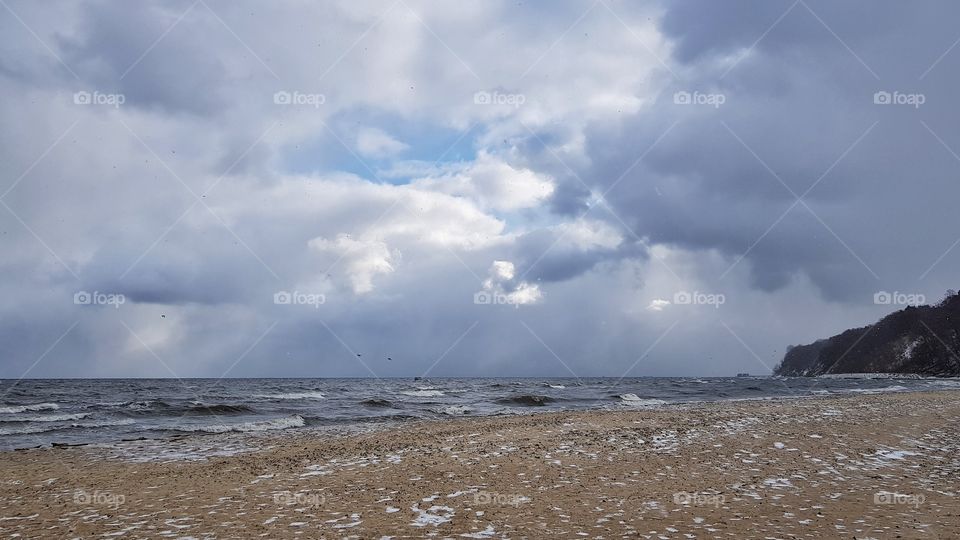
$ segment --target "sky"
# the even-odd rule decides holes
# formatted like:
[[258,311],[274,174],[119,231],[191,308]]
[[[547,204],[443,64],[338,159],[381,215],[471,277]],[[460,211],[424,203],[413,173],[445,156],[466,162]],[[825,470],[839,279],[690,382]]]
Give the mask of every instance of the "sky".
[[763,1],[367,1],[353,2],[170,0],[161,2],[0,0],[0,377],[86,377],[715,376],[770,373],[787,348],[868,324],[907,304],[937,302],[956,282],[960,253],[960,104],[959,3],[947,2],[777,0]]

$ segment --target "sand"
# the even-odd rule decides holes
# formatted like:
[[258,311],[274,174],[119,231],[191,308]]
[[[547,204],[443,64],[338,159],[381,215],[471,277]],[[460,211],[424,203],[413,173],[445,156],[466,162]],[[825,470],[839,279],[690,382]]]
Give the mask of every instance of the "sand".
[[960,392],[938,392],[705,404],[644,410],[536,414],[528,416],[410,423],[398,428],[344,436],[314,433],[252,438],[192,438],[239,448],[239,454],[198,460],[171,459],[146,443],[129,443],[112,448],[83,447],[27,450],[0,454],[0,534],[7,537],[34,538],[384,538],[762,538],[960,538]]

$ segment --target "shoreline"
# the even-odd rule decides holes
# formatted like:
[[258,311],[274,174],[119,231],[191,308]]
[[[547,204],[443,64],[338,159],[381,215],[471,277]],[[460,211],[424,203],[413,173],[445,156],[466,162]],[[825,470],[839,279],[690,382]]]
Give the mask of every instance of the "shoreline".
[[[68,441],[42,441],[44,435],[39,432],[32,435],[34,440],[27,446],[0,446],[0,454],[41,448],[108,447],[147,441],[157,444],[195,439],[212,439],[218,437],[287,437],[321,435],[331,432],[350,434],[396,428],[423,422],[443,422],[462,419],[503,418],[544,414],[560,414],[572,412],[617,412],[637,410],[658,410],[697,407],[717,403],[783,401],[879,394],[948,391],[954,388],[960,390],[960,385],[917,389],[896,385],[874,388],[825,389],[806,394],[800,393],[743,397],[720,397],[709,399],[691,399],[677,400],[654,398],[637,398],[634,394],[612,395],[592,406],[562,407],[565,398],[520,394],[522,400],[542,398],[544,403],[517,402],[510,412],[479,414],[473,412],[461,413],[441,412],[441,410],[460,409],[460,405],[433,408],[434,416],[415,416],[419,411],[412,411],[408,417],[404,408],[396,408],[397,415],[330,421],[321,421],[305,412],[288,412],[286,416],[258,418],[254,416],[239,423],[239,429],[234,429],[231,415],[209,415],[223,423],[214,422],[209,430],[202,427],[191,430],[172,429],[165,434],[156,434],[163,429],[153,430],[153,434],[141,435],[136,433],[118,434],[113,439],[94,435],[88,440],[75,439]],[[289,423],[298,420],[302,425],[278,426],[265,429],[248,429],[253,424]],[[112,420],[102,425],[106,426],[121,425]],[[213,402],[212,407],[231,406]],[[769,379],[769,377],[749,377],[744,379]],[[26,432],[24,438],[30,437],[32,432]],[[469,404],[462,409],[468,410]]]
[[248,442],[242,452],[198,460],[136,461],[136,440],[124,457],[112,445],[31,449],[0,453],[7,479],[0,483],[0,532],[25,536],[89,537],[124,531],[119,537],[297,537],[464,536],[469,538],[578,537],[717,538],[767,536],[951,538],[960,536],[960,505],[956,505],[956,472],[960,470],[960,392],[944,390],[857,395],[795,396],[761,400],[672,405],[637,410],[545,412],[525,415],[418,420],[365,433],[320,437],[312,431],[186,437],[222,449],[232,442]]

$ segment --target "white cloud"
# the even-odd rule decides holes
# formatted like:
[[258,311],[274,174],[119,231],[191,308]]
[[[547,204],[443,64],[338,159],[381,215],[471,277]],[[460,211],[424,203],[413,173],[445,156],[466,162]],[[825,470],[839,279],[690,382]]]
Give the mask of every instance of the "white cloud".
[[668,306],[672,304],[669,300],[659,299],[660,298],[652,300],[646,309],[652,311],[659,312],[664,310]]
[[516,281],[516,272],[515,265],[509,261],[495,260],[490,267],[487,278],[482,284],[483,290],[493,295],[505,297],[507,303],[516,306],[537,303],[543,296],[538,285],[529,283],[525,281]]
[[490,272],[493,277],[499,280],[512,280],[515,276],[515,267],[513,263],[508,261],[500,261],[498,260],[493,262]]
[[607,222],[580,218],[574,221],[559,224],[555,228],[562,236],[563,242],[580,250],[609,249],[614,249],[623,243],[623,236],[619,231]]
[[513,211],[538,206],[551,196],[555,189],[555,182],[552,177],[524,168],[515,168],[497,157],[481,151],[475,161],[465,164],[458,169],[439,176],[424,177],[414,181],[414,185],[422,189],[431,190],[467,198],[474,201],[483,208],[501,211]]
[[408,145],[394,138],[382,130],[377,128],[361,128],[357,135],[357,150],[359,154],[365,157],[378,158],[383,158],[393,156],[402,152],[409,148]]
[[[229,223],[259,222],[265,224],[263,234],[279,239],[293,230],[312,235],[308,243],[311,252],[322,256],[313,272],[325,271],[329,265],[342,265],[348,272],[349,287],[358,295],[374,291],[377,279],[398,270],[404,252],[416,256],[431,256],[438,249],[454,249],[469,252],[510,244],[515,236],[505,232],[505,223],[483,212],[469,200],[408,185],[375,184],[351,175],[337,175],[329,177],[290,177],[270,187],[250,186],[248,191],[237,191],[236,198],[215,209]],[[311,269],[291,268],[299,280],[302,273],[310,274]]]
[[373,289],[373,279],[375,275],[392,273],[395,269],[393,265],[395,256],[384,242],[373,240],[356,240],[345,234],[337,235],[336,240],[330,240],[320,237],[312,239],[308,244],[312,249],[322,252],[332,253],[343,260],[349,272],[349,276],[354,292],[358,294],[370,293]]

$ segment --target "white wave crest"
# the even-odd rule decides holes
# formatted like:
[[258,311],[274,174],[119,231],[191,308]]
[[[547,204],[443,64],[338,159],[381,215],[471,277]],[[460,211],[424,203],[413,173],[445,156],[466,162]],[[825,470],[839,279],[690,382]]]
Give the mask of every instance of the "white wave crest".
[[0,422],[58,422],[78,420],[88,417],[92,413],[78,413],[74,414],[48,415],[31,415],[6,417],[0,418]]
[[120,419],[116,420],[97,421],[77,423],[71,424],[71,427],[76,428],[92,428],[107,427],[129,425],[136,423],[135,419]]
[[852,389],[844,390],[841,392],[856,393],[863,393],[870,394],[879,393],[896,392],[905,391],[909,389],[905,387],[900,385],[889,386],[880,388],[864,389]]
[[666,401],[659,399],[647,399],[641,398],[635,394],[629,393],[627,394],[623,394],[618,396],[621,400],[622,404],[634,407],[651,407],[668,404]]
[[296,393],[261,394],[252,396],[256,398],[278,400],[309,400],[314,399],[318,400],[327,398],[322,392],[298,392]]
[[468,414],[471,410],[462,405],[453,405],[439,409],[438,412],[445,415],[454,416],[462,416]]
[[443,392],[437,390],[427,389],[422,389],[420,390],[410,391],[406,391],[400,392],[401,394],[414,397],[439,397],[444,396]]
[[285,429],[305,426],[306,422],[302,416],[298,415],[293,416],[263,421],[250,422],[230,425],[218,424],[199,426],[179,426],[173,429],[177,431],[215,433],[240,432],[259,432]]
[[35,411],[54,410],[59,409],[59,405],[55,403],[40,403],[38,404],[33,404],[17,406],[12,406],[0,407],[0,414],[13,414],[31,411]]

